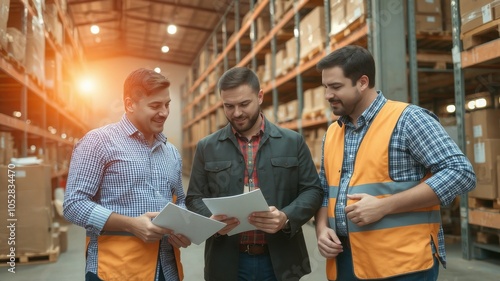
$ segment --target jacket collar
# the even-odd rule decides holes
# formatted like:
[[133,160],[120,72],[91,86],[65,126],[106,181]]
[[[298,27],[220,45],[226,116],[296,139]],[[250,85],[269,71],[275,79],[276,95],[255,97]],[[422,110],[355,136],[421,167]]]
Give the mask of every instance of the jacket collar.
[[[261,142],[263,142],[268,139],[267,138],[271,137],[274,138],[278,138],[282,137],[282,133],[280,132],[278,127],[274,124],[272,123],[264,116],[265,127]],[[228,123],[221,131],[218,138],[219,141],[223,141],[229,139],[236,141],[236,138],[234,134],[230,123]]]

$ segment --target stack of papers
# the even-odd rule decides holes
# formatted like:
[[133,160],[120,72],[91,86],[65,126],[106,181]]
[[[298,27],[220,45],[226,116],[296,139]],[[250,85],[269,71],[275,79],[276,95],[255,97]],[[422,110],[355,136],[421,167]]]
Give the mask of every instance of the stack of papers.
[[232,235],[242,232],[256,229],[257,228],[248,222],[248,218],[251,213],[259,211],[269,211],[269,207],[260,189],[256,189],[256,190],[238,195],[225,197],[211,198],[206,198],[202,199],[210,211],[215,215],[226,215],[229,217],[236,217],[239,221],[241,223],[227,234]]
[[180,207],[170,202],[162,209],[159,215],[155,217],[151,222],[155,225],[173,230],[175,233],[182,234],[191,240],[191,242],[198,245],[205,241],[208,238],[223,228],[227,224],[203,216]]

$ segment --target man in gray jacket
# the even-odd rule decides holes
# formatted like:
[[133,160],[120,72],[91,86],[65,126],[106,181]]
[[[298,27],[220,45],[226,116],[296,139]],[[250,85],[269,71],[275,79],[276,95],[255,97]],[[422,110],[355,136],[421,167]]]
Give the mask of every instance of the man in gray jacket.
[[[205,280],[213,281],[230,280],[299,280],[302,276],[311,272],[308,254],[301,226],[309,220],[321,206],[323,193],[320,184],[318,175],[309,150],[302,136],[294,131],[278,127],[267,120],[260,110],[264,95],[255,72],[243,67],[235,67],[224,73],[220,79],[218,85],[228,125],[203,139],[197,145],[186,201],[187,208],[202,215],[224,222],[228,225],[205,242]],[[257,188],[261,190],[269,206],[269,211],[252,213],[247,220],[258,229],[229,236],[226,234],[240,223],[237,219],[226,214],[212,214],[201,199],[237,195]]]

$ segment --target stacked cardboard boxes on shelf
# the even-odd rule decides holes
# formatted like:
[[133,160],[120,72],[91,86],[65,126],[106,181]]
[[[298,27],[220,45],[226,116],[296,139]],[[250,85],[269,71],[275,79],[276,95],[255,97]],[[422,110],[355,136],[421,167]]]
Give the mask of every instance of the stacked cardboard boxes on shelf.
[[[53,245],[53,220],[54,216],[52,202],[51,173],[51,169],[50,165],[41,165],[19,166],[14,167],[2,165],[0,168],[0,182],[5,183],[9,183],[13,188],[4,188],[0,189],[0,197],[5,199],[9,198],[14,200],[9,207],[9,212],[2,212],[0,216],[5,223],[12,219],[16,219],[16,221],[12,221],[12,228],[4,227],[0,229],[0,240],[5,241],[14,240],[15,244],[2,243],[0,246],[0,253],[4,254],[12,252],[11,247],[15,248],[15,255],[16,257],[40,254],[55,253],[59,253],[58,245]],[[14,177],[9,177],[13,173]]]
[[[472,139],[472,148],[470,143],[468,147],[472,149],[473,153],[467,152],[473,165],[477,179],[477,184],[475,189],[468,194],[472,197],[487,199],[495,199],[500,197],[500,189],[499,176],[497,172],[498,160],[500,153],[500,110],[496,109],[475,110],[470,114],[470,118],[465,118],[466,124],[466,139]],[[471,125],[467,124],[470,119]]]
[[[498,38],[498,32],[497,27],[500,21],[500,0],[460,0],[461,26],[461,37],[463,44],[463,48],[466,50],[490,40],[493,38]],[[482,35],[488,35],[488,33],[496,33],[496,37],[487,36],[483,37]]]

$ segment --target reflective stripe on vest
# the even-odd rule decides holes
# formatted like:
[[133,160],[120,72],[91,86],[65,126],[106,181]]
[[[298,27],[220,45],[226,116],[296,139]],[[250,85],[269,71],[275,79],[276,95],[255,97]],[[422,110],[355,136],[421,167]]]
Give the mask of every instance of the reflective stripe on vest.
[[[430,242],[432,238],[437,243],[437,236],[441,222],[439,205],[428,208],[424,208],[404,213],[389,215],[379,221],[367,226],[359,227],[349,221],[347,225],[353,258],[354,274],[360,279],[380,279],[425,270],[431,268],[433,264],[432,250]],[[412,182],[394,182],[389,176],[389,145],[393,132],[400,117],[407,104],[393,101],[388,101],[382,108],[373,121],[361,142],[355,157],[354,170],[349,183],[348,194],[366,193],[379,198],[386,197],[408,189],[420,183],[420,181]],[[324,146],[324,159],[325,173],[329,188],[328,220],[331,228],[335,229],[335,205],[337,201],[344,154],[344,143],[345,127],[340,127],[337,123],[333,123],[328,129]],[[336,280],[336,259],[327,259],[327,276],[329,280]],[[347,205],[354,204],[355,200],[347,200]]]
[[[97,238],[97,260],[98,264],[97,273],[98,277],[102,280],[109,281],[120,281],[125,280],[136,281],[155,280],[157,267],[159,259],[159,255],[160,241],[150,243],[146,243],[132,234],[127,232],[105,232]],[[183,280],[183,270],[180,253],[180,249],[172,246],[174,252],[179,280]],[[86,248],[87,250],[91,239],[86,236]],[[176,202],[177,195],[174,195],[173,202]]]

